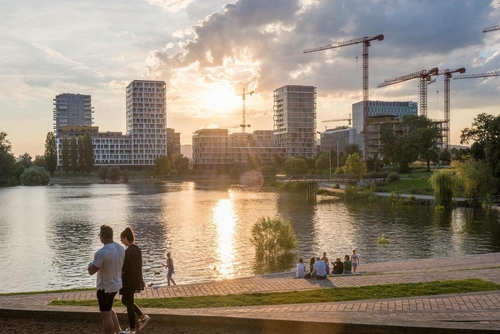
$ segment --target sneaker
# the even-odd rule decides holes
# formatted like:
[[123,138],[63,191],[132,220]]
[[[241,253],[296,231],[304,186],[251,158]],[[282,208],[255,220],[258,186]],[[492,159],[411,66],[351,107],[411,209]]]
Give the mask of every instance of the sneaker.
[[145,315],[144,319],[139,318],[138,320],[139,326],[139,330],[140,330],[144,329],[149,322],[150,321],[150,317],[147,315]]
[[118,333],[120,334],[136,334],[136,331],[133,331],[129,329],[125,329],[127,330],[123,330]]

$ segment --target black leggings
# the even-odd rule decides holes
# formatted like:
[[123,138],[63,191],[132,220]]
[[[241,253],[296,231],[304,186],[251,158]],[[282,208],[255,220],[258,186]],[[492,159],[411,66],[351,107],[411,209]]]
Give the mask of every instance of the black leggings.
[[135,315],[136,313],[139,317],[143,315],[143,313],[139,307],[134,303],[134,292],[132,291],[133,292],[124,291],[122,295],[122,303],[126,306],[129,323],[129,325],[131,329],[135,329]]

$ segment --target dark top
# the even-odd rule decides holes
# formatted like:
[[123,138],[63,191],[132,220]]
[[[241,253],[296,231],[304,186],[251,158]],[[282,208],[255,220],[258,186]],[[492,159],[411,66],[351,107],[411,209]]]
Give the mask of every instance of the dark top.
[[333,263],[333,274],[343,274],[344,266],[344,265],[341,261],[337,261]]
[[136,245],[132,243],[125,251],[125,257],[123,266],[122,271],[122,277],[123,287],[120,291],[120,293],[127,292],[133,292],[141,290],[141,284],[143,279],[142,272],[142,254],[140,248]]

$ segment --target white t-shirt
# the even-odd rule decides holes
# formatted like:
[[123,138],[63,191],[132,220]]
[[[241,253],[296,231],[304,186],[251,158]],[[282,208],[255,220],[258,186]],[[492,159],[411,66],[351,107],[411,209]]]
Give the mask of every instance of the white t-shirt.
[[305,275],[305,267],[304,263],[299,263],[297,264],[297,268],[296,277],[299,278],[303,278]]
[[121,274],[125,255],[125,251],[123,247],[114,241],[113,243],[106,244],[99,250],[94,255],[93,265],[99,268],[97,272],[97,281],[96,285],[98,290],[103,290],[107,293],[112,292],[118,292],[122,287],[122,281]]
[[352,254],[351,256],[351,260],[352,264],[357,265],[359,264],[359,255],[357,254]]
[[325,276],[327,275],[326,268],[326,264],[321,260],[317,261],[316,261],[313,266],[313,272],[315,272],[317,276]]

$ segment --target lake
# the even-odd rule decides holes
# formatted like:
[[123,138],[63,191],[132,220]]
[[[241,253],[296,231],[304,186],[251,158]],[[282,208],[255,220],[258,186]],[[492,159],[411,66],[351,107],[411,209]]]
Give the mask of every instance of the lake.
[[[318,204],[308,204],[304,195],[248,190],[215,184],[186,182],[178,183],[159,183],[147,182],[123,184],[59,185],[43,187],[26,187],[0,188],[0,228],[2,240],[0,244],[0,279],[3,283],[0,292],[34,291],[95,286],[95,276],[89,276],[86,269],[95,251],[102,247],[97,235],[102,224],[111,225],[115,232],[115,240],[119,242],[119,234],[128,225],[136,232],[137,243],[143,252],[144,276],[148,283],[162,285],[166,283],[166,273],[162,265],[166,260],[166,253],[171,251],[176,270],[173,278],[180,284],[235,278],[258,274],[293,270],[298,257],[309,258],[325,251],[331,262],[357,248],[362,265],[366,263],[496,252],[500,251],[500,225],[497,217],[459,207],[451,212],[435,212],[431,206],[392,206],[387,203],[350,203],[319,197]],[[251,228],[258,218],[279,216],[290,220],[298,239],[298,248],[294,256],[275,263],[266,263],[257,259],[250,240]],[[377,244],[377,239],[383,234],[391,241],[387,244]]]

